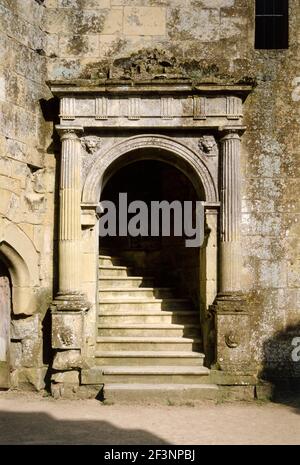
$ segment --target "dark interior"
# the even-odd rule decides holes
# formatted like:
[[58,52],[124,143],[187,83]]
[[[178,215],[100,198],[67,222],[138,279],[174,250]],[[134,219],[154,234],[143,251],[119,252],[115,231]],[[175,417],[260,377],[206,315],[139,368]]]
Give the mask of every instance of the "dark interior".
[[[129,237],[110,237],[100,238],[100,252],[124,257],[127,263],[133,264],[134,272],[143,276],[155,276],[157,285],[163,287],[171,286],[176,288],[178,295],[192,298],[195,304],[199,303],[199,248],[189,248],[185,246],[185,237],[174,236],[172,229],[173,217],[171,213],[171,237],[140,237]],[[175,200],[184,201],[192,201],[194,206],[196,200],[203,200],[197,198],[196,192],[190,180],[181,171],[170,164],[154,160],[144,160],[128,164],[115,172],[106,183],[102,193],[101,200],[111,200],[118,206],[119,193],[128,193],[128,204],[135,200],[142,200],[149,205],[151,201],[156,201],[166,200],[170,202]]]

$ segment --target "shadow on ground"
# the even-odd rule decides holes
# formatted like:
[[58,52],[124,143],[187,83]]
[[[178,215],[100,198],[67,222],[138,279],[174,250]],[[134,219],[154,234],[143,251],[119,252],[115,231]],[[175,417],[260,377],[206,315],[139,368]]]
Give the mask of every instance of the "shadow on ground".
[[66,445],[73,444],[125,445],[154,445],[169,444],[162,439],[146,431],[133,429],[121,429],[108,422],[91,420],[59,420],[45,413],[39,412],[22,413],[14,412],[0,411],[0,444],[28,445],[33,444],[62,444]]
[[270,338],[265,341],[263,349],[264,355],[264,365],[259,377],[271,384],[271,399],[273,402],[283,404],[293,408],[296,413],[300,414],[300,322],[288,326],[283,330],[276,333]]

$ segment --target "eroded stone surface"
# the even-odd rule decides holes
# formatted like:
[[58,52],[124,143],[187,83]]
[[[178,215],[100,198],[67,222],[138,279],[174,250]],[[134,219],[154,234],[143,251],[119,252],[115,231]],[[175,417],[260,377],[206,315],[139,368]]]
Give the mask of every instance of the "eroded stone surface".
[[58,352],[55,354],[53,364],[53,368],[56,370],[64,370],[73,368],[77,368],[81,366],[82,360],[81,354],[80,350],[65,350],[67,351]]

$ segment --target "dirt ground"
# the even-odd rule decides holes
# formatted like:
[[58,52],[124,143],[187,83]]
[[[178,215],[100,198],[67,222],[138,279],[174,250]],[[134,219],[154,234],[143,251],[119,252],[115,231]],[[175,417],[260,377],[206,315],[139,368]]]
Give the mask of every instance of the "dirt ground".
[[245,402],[216,404],[207,402],[195,405],[169,406],[161,406],[104,405],[96,400],[71,401],[65,400],[57,400],[34,393],[22,394],[14,392],[0,392],[0,444],[60,444],[149,445],[169,444],[178,445],[227,444],[300,444],[300,406],[295,404]]

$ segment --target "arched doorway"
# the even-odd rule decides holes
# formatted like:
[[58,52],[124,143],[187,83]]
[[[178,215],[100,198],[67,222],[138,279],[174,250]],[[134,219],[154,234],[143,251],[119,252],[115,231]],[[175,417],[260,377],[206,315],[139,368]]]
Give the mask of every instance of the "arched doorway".
[[[97,325],[97,344],[96,357],[98,365],[102,365],[106,384],[125,383],[137,384],[166,383],[170,375],[175,383],[189,384],[206,378],[208,371],[204,366],[205,360],[201,315],[205,310],[204,303],[206,298],[200,295],[205,291],[201,283],[205,274],[205,259],[201,267],[201,246],[186,247],[187,235],[178,236],[174,230],[174,215],[170,214],[170,236],[161,235],[150,236],[152,215],[148,215],[148,234],[133,237],[130,235],[99,237],[99,248],[100,260],[98,288],[99,302]],[[116,206],[116,219],[120,214],[119,194],[126,194],[128,207],[131,202],[143,201],[150,213],[153,201],[160,202],[165,201],[170,205],[176,200],[182,207],[182,220],[184,215],[184,202],[190,203],[194,229],[199,226],[195,221],[197,202],[206,202],[205,190],[198,177],[194,184],[185,165],[181,165],[173,154],[155,148],[142,148],[127,153],[110,164],[102,179],[101,206],[107,200]],[[202,248],[206,247],[205,241]],[[128,220],[131,216],[129,211]]]
[[[97,267],[97,277],[89,295],[93,299],[96,295],[95,351],[91,352],[93,369],[83,370],[83,382],[88,384],[97,380],[105,385],[104,396],[111,389],[123,389],[127,392],[128,385],[155,389],[155,385],[180,384],[180,389],[209,382],[209,367],[212,360],[210,326],[208,322],[208,308],[215,299],[217,288],[217,227],[219,206],[216,181],[205,162],[194,150],[184,143],[165,135],[146,134],[122,139],[112,144],[103,144],[85,178],[82,194],[82,225],[84,229],[86,261],[82,275],[92,274]],[[200,202],[204,204],[205,239],[201,247],[185,248],[185,237],[172,234],[168,237],[117,237],[99,238],[98,232],[105,212],[103,212],[99,223],[99,201],[111,201],[118,209],[118,195],[127,192],[127,207],[133,201],[142,200],[146,205],[152,200],[180,201]],[[98,267],[93,260],[99,256]],[[86,279],[85,289],[89,289],[89,283]],[[95,218],[92,213],[97,209]]]
[[[148,227],[144,236],[140,235],[133,237],[129,234],[120,236],[99,238],[100,253],[106,253],[119,256],[134,268],[135,272],[143,276],[152,276],[160,287],[172,287],[174,291],[174,296],[185,296],[192,300],[196,308],[200,308],[200,270],[199,261],[200,247],[186,247],[186,235],[181,236],[175,235],[174,226],[174,215],[172,211],[170,217],[170,236],[161,235],[161,222],[159,235],[151,237],[151,202],[166,202],[170,205],[174,202],[179,202],[183,208],[184,202],[189,202],[193,216],[193,225],[195,226],[196,201],[205,201],[204,191],[197,193],[192,183],[185,174],[173,165],[156,159],[155,149],[145,150],[141,152],[128,154],[123,157],[121,167],[116,163],[111,165],[104,178],[101,200],[112,201],[117,208],[117,221],[120,213],[119,198],[120,194],[126,194],[128,204],[137,201],[143,201],[148,208]],[[134,216],[129,214],[128,219]],[[182,229],[184,234],[184,223]]]
[[2,262],[0,258],[0,388],[9,388],[9,353],[10,331],[11,300],[11,287],[10,276],[8,270],[3,261]]

